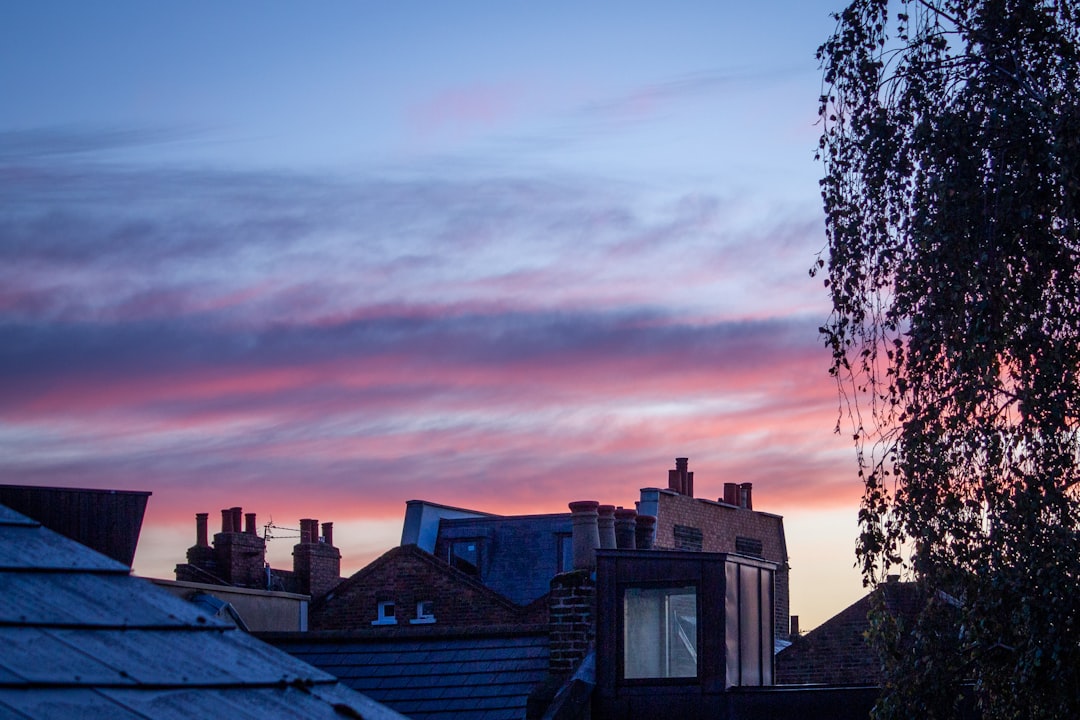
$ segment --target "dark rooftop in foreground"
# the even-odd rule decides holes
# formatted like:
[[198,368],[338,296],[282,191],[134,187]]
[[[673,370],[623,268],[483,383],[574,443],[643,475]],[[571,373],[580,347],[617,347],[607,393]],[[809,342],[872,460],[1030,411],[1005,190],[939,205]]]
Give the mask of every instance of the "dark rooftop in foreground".
[[50,530],[39,523],[0,504],[0,585],[4,595],[0,616],[0,717],[58,720],[92,718],[158,720],[223,717],[236,720],[295,717],[310,720],[360,716],[369,720],[400,720],[400,715],[341,685],[335,678],[272,647],[131,574],[126,566]]
[[489,627],[447,629],[423,628],[396,629],[391,633],[374,630],[357,632],[268,634],[266,638],[279,648],[338,677],[346,685],[417,720],[506,720],[523,718],[529,692],[548,677],[548,627],[542,626],[530,629]]

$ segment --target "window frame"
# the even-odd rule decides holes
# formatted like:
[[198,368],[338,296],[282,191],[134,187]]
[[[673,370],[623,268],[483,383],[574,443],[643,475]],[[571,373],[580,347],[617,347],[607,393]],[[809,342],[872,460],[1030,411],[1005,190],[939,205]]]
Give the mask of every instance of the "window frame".
[[377,601],[377,619],[371,622],[372,625],[397,625],[396,610],[396,602],[391,599]]
[[[616,683],[623,686],[696,685],[700,683],[702,675],[702,659],[700,653],[703,641],[702,628],[702,609],[701,582],[697,580],[675,580],[673,581],[631,582],[618,584],[616,590],[616,626],[615,630],[616,648]],[[666,677],[662,676],[634,677],[626,677],[626,590],[666,590],[692,589],[695,603],[695,651],[696,651],[694,675]]]
[[[432,599],[417,600],[416,607],[416,616],[409,620],[410,624],[432,624],[436,623],[436,619],[434,611],[435,603]],[[430,606],[430,612],[426,612],[424,608],[425,604]]]
[[[484,555],[484,551],[483,538],[473,537],[468,537],[464,538],[454,538],[448,539],[446,552],[447,562],[451,567],[472,577],[479,579],[483,576],[482,570]],[[460,556],[455,556],[455,547],[459,545],[471,544],[475,545],[475,557],[476,555],[475,572],[461,567],[455,562],[455,558]]]

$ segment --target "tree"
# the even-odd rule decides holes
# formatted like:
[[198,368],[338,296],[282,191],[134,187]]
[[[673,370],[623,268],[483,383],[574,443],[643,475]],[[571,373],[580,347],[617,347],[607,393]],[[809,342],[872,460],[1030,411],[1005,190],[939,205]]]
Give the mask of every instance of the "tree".
[[884,653],[887,682],[875,712],[878,718],[950,717],[961,695],[973,696],[987,718],[1080,717],[1080,435],[1080,9],[1074,0],[856,0],[837,17],[837,30],[818,50],[824,73],[820,151],[828,253],[817,261],[834,308],[822,330],[841,397],[841,422],[850,422],[863,487],[857,555],[866,585],[875,585],[899,568],[922,587],[918,618],[908,625],[881,612],[874,616],[872,636]]

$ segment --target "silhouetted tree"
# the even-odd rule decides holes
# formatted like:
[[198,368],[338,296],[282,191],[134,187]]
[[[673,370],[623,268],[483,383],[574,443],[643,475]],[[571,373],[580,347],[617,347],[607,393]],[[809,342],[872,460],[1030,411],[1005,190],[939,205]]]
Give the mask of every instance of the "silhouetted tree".
[[837,30],[818,51],[824,73],[820,151],[828,243],[826,281],[834,309],[822,331],[832,354],[844,425],[850,420],[863,485],[858,556],[866,584],[876,584],[897,567],[922,585],[923,608],[912,624],[878,612],[871,634],[883,651],[888,681],[875,713],[880,718],[949,717],[961,694],[974,694],[987,718],[1080,718],[1080,570],[1078,432],[1080,401],[1080,8],[1075,0],[857,0],[837,16]]

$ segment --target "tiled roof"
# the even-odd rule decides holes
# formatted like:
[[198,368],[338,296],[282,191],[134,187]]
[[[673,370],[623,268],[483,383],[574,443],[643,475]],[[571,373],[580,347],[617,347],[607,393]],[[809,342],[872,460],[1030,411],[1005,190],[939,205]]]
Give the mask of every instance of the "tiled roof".
[[416,720],[508,720],[524,718],[527,698],[532,689],[547,678],[548,660],[548,637],[546,628],[533,627],[524,629],[478,628],[450,630],[409,628],[399,630],[391,637],[377,631],[345,633],[267,634],[264,638],[300,659],[336,676],[346,685]]
[[342,686],[333,677],[267,645],[141,579],[130,576],[127,567],[44,527],[0,504],[0,648],[0,717],[43,719],[91,718],[167,720],[196,717],[227,717],[232,720],[274,717],[340,718],[344,712],[371,719],[399,720],[401,716]]

